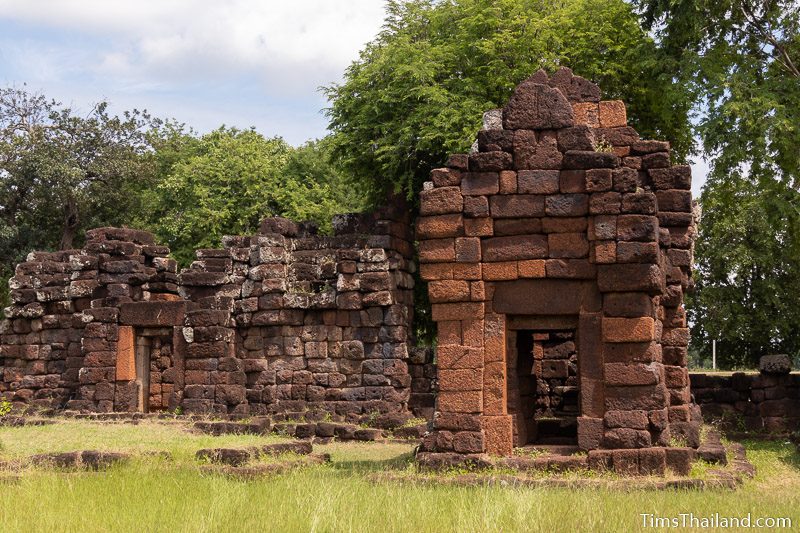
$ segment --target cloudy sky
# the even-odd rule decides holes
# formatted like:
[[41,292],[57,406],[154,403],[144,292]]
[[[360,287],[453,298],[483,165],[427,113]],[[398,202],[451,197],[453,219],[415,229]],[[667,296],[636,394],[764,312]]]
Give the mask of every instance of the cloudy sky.
[[[384,13],[384,0],[215,0],[0,0],[0,84],[23,85],[75,108],[88,110],[98,100],[109,100],[113,112],[142,107],[157,116],[176,118],[203,133],[223,124],[242,127],[255,126],[264,136],[280,135],[293,145],[325,135],[326,120],[321,111],[327,104],[318,87],[339,81],[346,66],[358,56],[358,51],[380,31]],[[699,190],[705,170],[702,164],[695,169],[695,188]]]
[[146,108],[155,115],[174,117],[204,132],[224,124],[245,127],[254,126],[265,135],[281,135],[293,144],[324,135],[326,122],[320,110],[327,104],[318,87],[340,80],[345,67],[358,56],[358,51],[378,33],[384,16],[383,0],[294,0],[290,1],[258,0],[191,1],[187,0],[0,0],[0,84],[25,84],[76,108],[89,108],[97,100],[108,99],[115,111],[131,108]]

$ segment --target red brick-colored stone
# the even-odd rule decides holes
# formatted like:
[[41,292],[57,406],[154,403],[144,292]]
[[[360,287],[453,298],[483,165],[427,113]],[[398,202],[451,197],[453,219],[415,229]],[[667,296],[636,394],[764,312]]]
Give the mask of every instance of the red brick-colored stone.
[[522,194],[553,194],[559,192],[559,170],[521,170],[517,173],[518,191]]
[[469,348],[461,346],[444,345],[437,347],[437,362],[440,369],[478,369],[483,367],[483,350],[476,348]]
[[443,391],[438,394],[438,409],[443,412],[456,413],[480,413],[482,410],[482,391]]
[[501,195],[490,197],[490,212],[492,217],[499,218],[521,218],[542,216],[545,214],[544,201],[544,197],[537,195]]
[[617,254],[616,259],[618,263],[657,263],[659,255],[659,248],[656,242],[618,242],[616,250]]
[[487,454],[501,456],[507,456],[511,455],[513,450],[512,429],[512,416],[483,416],[481,419],[481,426],[484,432],[484,440]]
[[425,190],[420,193],[420,214],[424,216],[452,213],[460,213],[463,208],[463,198],[459,187],[441,187],[430,190]]
[[663,211],[674,212],[681,212],[688,213],[692,212],[691,192],[684,190],[658,190],[656,194],[659,209]]
[[432,312],[432,316],[435,321],[444,320],[464,320],[476,318],[481,318],[483,315],[483,304],[475,302],[464,302],[460,303],[448,303],[434,304],[431,306]]
[[483,279],[489,281],[511,280],[518,279],[519,275],[518,270],[518,261],[509,261],[507,262],[501,262],[485,263],[483,266]]
[[548,251],[548,242],[547,238],[541,235],[525,235],[523,236],[514,236],[489,238],[482,241],[482,252],[483,260],[489,262],[497,262],[513,260],[532,259],[547,257]]
[[482,375],[473,369],[440,369],[438,375],[439,391],[478,391],[483,388]]
[[440,168],[431,170],[431,179],[436,187],[440,187],[459,186],[462,178],[462,174],[458,169],[444,168]]
[[606,342],[616,343],[639,342],[647,342],[655,339],[655,320],[651,317],[628,318],[614,317],[605,317],[603,320],[603,340]]
[[441,215],[424,217],[420,217],[417,221],[417,234],[419,239],[435,239],[449,237],[454,237],[463,235],[463,216],[460,214],[449,214],[447,215]]
[[575,120],[575,124],[586,125],[593,128],[597,128],[600,127],[599,114],[599,104],[596,102],[581,102],[572,104]]
[[612,264],[617,262],[617,245],[616,241],[594,241],[592,244],[592,249],[591,261],[597,264]]
[[660,365],[657,363],[651,363],[647,364],[641,363],[605,363],[604,373],[606,384],[612,386],[622,386],[653,385],[660,382]]
[[134,334],[133,327],[129,326],[120,326],[118,329],[118,336],[116,354],[116,381],[128,381],[136,379]]
[[553,233],[548,235],[548,252],[549,257],[558,258],[579,258],[588,256],[589,246],[588,241],[584,233]]
[[621,127],[627,125],[627,121],[625,105],[622,101],[616,100],[611,101],[601,101],[599,104],[599,119],[600,127],[605,128]]
[[545,260],[523,260],[518,262],[518,274],[520,278],[544,278],[546,274],[545,271]]
[[463,238],[456,238],[455,243],[455,258],[457,262],[477,263],[481,260],[481,246],[480,239],[476,237],[467,237]]
[[606,192],[611,190],[612,186],[612,170],[605,168],[603,169],[591,169],[585,171],[585,191],[592,193]]
[[419,247],[419,252],[420,260],[426,262],[452,262],[456,260],[455,247],[455,239],[428,239],[420,242]]
[[470,218],[464,220],[464,231],[466,236],[471,237],[477,237],[492,236],[494,231],[493,228],[493,220],[490,218]]
[[[431,264],[420,264],[420,276],[423,280],[427,281],[445,279],[453,279],[453,267],[452,263],[435,263]],[[455,258],[455,253],[453,248],[453,255],[452,253],[453,261]],[[429,249],[428,254],[432,253]],[[431,259],[424,259],[428,261]]]
[[482,172],[480,173],[472,172],[467,174],[462,178],[461,185],[462,194],[476,196],[497,194],[499,191],[499,173],[495,172]]
[[507,389],[506,382],[506,367],[505,362],[497,361],[486,362],[484,367],[482,388],[484,392],[484,413],[491,415],[501,415],[505,413],[507,399],[506,394]]
[[516,172],[507,170],[499,173],[499,194],[514,194],[518,192],[518,181]]
[[429,298],[432,303],[455,302],[469,301],[470,297],[470,291],[468,282],[461,280],[443,280],[441,281],[432,281],[428,284]]

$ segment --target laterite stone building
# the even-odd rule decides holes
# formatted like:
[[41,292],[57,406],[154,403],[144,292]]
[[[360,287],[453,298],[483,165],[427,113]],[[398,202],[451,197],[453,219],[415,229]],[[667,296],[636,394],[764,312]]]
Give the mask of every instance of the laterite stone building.
[[[257,236],[223,238],[223,248],[199,250],[191,267],[179,273],[166,247],[156,245],[152,234],[131,229],[103,228],[89,231],[84,249],[30,254],[11,279],[13,305],[6,309],[0,337],[0,395],[13,401],[52,408],[108,412],[147,412],[181,409],[184,413],[266,414],[323,411],[352,420],[377,414],[429,415],[434,401],[430,391],[433,369],[420,350],[410,350],[413,277],[412,248],[408,211],[400,201],[394,208],[371,214],[337,216],[334,221],[336,236],[317,236],[314,228],[278,218],[265,219]],[[419,393],[412,398],[412,384]]]
[[589,452],[589,463],[635,473],[663,472],[664,464],[686,462],[699,443],[699,412],[692,404],[686,365],[688,337],[682,294],[692,286],[690,268],[695,230],[688,166],[672,165],[668,142],[642,140],[627,123],[624,103],[601,100],[599,87],[563,68],[549,78],[542,70],[518,86],[504,108],[487,112],[472,153],[450,156],[446,167],[434,170],[420,195],[420,215],[415,224],[420,276],[426,284],[438,333],[435,368],[426,351],[413,346],[414,237],[408,208],[401,202],[373,214],[336,216],[334,237],[318,236],[312,227],[277,218],[266,219],[257,235],[225,237],[220,249],[199,250],[192,266],[183,272],[148,232],[106,227],[90,231],[82,250],[30,254],[11,280],[12,302],[0,327],[0,396],[22,404],[100,412],[176,410],[237,415],[319,412],[362,422],[381,414],[403,420],[415,415],[433,419],[418,458],[429,463],[458,462],[485,455],[510,455],[515,446],[567,443]]
[[635,130],[627,125],[625,106],[621,101],[601,101],[599,87],[563,68],[550,79],[542,70],[518,86],[504,109],[486,112],[473,154],[450,156],[446,168],[436,169],[420,195],[421,215],[417,223],[421,279],[427,281],[433,316],[438,328],[438,394],[432,434],[425,440],[426,460],[437,461],[436,454],[512,454],[512,447],[533,444],[576,444],[596,461],[632,462],[644,471],[699,446],[699,414],[692,406],[686,365],[688,337],[682,294],[691,286],[690,269],[694,233],[689,167],[672,165],[667,142],[641,140]]

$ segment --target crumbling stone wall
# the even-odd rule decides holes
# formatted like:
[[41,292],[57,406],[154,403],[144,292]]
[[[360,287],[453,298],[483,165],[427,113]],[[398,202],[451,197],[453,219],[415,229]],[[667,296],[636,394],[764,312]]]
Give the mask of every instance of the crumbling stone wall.
[[[401,207],[374,215],[337,217],[334,221],[335,237],[318,236],[308,228],[283,219],[265,219],[258,236],[223,238],[223,249],[198,251],[198,260],[179,276],[182,296],[206,309],[194,311],[187,316],[187,367],[183,407],[190,411],[207,411],[217,405],[227,405],[234,412],[245,408],[251,413],[288,413],[319,408],[342,415],[407,411],[412,386],[408,366],[412,313],[412,255],[407,212]],[[223,381],[217,378],[219,370],[227,373]]]
[[167,257],[169,249],[156,245],[150,233],[128,229],[100,228],[87,232],[87,242],[83,249],[48,253],[34,252],[18,265],[10,282],[12,305],[5,310],[6,319],[0,323],[0,396],[40,406],[64,406],[78,399],[100,410],[110,411],[114,408],[116,350],[119,333],[119,307],[130,302],[167,300],[177,298],[176,262]]
[[762,431],[774,433],[782,433],[800,430],[800,373],[787,373],[751,373],[737,372],[729,374],[693,372],[689,374],[694,398],[701,408],[704,419],[708,422],[721,424],[727,429],[735,431]]
[[563,68],[550,79],[542,70],[518,86],[504,109],[487,112],[472,153],[450,156],[446,167],[434,170],[420,195],[422,215],[417,222],[421,277],[426,280],[438,332],[438,395],[433,432],[423,445],[429,452],[510,455],[518,422],[509,412],[510,395],[518,393],[509,382],[508,350],[516,350],[516,331],[576,331],[580,415],[577,419],[577,444],[584,450],[647,449],[619,455],[618,461],[665,461],[664,447],[677,440],[697,447],[699,419],[692,416],[686,358],[689,336],[682,302],[683,292],[691,287],[690,268],[694,233],[689,166],[672,165],[668,142],[641,140],[635,130],[627,125],[625,106],[621,101],[601,101],[599,87]]
[[[257,236],[223,238],[223,248],[198,250],[196,262],[179,274],[167,248],[155,245],[151,233],[125,229],[105,228],[89,231],[83,250],[32,254],[20,265],[11,281],[13,305],[7,309],[0,336],[0,396],[41,406],[99,411],[134,411],[144,409],[182,409],[186,412],[253,413],[299,413],[321,409],[343,417],[372,416],[376,413],[419,414],[432,404],[429,362],[423,350],[410,359],[413,276],[412,248],[407,208],[399,201],[393,207],[372,214],[336,216],[334,237],[318,236],[314,227],[278,218],[265,219]],[[137,374],[137,351],[150,350],[149,389],[142,394],[141,376]],[[412,401],[412,381],[421,396]]]

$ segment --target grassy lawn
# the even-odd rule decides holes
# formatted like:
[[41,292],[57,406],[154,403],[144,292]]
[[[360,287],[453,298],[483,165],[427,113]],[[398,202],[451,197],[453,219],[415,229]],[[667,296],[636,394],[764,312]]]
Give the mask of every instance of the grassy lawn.
[[[187,432],[182,425],[145,421],[136,426],[68,420],[41,427],[0,428],[0,460],[19,459],[38,452],[103,449],[143,454],[103,472],[59,472],[41,468],[26,468],[19,483],[0,483],[0,531],[457,531],[635,531],[641,529],[641,512],[671,517],[691,512],[696,516],[719,515],[788,516],[800,527],[800,458],[792,445],[778,442],[746,442],[749,458],[758,469],[758,475],[737,491],[684,491],[512,488],[494,486],[466,487],[369,481],[368,474],[392,470],[411,471],[411,444],[337,443],[315,447],[315,451],[331,453],[333,462],[258,480],[244,481],[202,472],[193,454],[199,447],[243,446],[277,441],[281,439],[250,436],[211,437]],[[172,452],[172,460],[144,453],[165,450]]]

